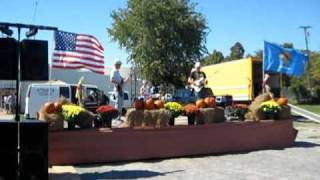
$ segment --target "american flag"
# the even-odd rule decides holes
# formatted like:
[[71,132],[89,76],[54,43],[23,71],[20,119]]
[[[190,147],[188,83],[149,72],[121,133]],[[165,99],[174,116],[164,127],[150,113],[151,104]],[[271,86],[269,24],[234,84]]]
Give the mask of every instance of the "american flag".
[[52,58],[52,68],[77,69],[86,68],[93,72],[100,74],[104,74],[104,59],[103,52],[104,50],[102,46],[99,42],[94,36],[82,34],[78,34],[60,31],[55,31],[54,36],[55,46]]

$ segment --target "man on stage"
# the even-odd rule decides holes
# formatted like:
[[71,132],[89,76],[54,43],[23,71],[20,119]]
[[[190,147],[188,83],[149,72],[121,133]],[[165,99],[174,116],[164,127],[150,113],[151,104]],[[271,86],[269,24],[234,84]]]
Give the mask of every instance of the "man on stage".
[[200,62],[196,62],[194,67],[191,71],[190,75],[188,79],[188,81],[190,85],[194,91],[197,98],[198,99],[205,98],[207,94],[205,88],[204,88],[207,81],[206,78],[206,74],[202,71],[201,70],[201,66]]
[[119,114],[119,115],[118,119],[120,120],[122,112],[124,98],[123,100],[123,89],[124,83],[128,80],[131,75],[130,75],[125,79],[121,76],[120,71],[121,63],[122,65],[121,61],[117,60],[116,60],[114,64],[115,66],[113,70],[111,71],[110,76],[110,82],[114,84],[114,88],[116,99],[117,100],[115,104],[115,108],[118,110]]

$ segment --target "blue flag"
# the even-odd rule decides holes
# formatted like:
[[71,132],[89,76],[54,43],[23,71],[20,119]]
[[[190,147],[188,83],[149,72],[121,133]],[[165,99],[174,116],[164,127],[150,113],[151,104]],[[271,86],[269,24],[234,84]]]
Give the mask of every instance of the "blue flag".
[[299,76],[303,75],[304,71],[305,64],[306,64],[308,60],[308,56],[304,54],[304,53],[297,50],[288,48],[284,48],[278,45],[265,41],[264,44],[264,71],[278,72],[286,74],[290,76]]

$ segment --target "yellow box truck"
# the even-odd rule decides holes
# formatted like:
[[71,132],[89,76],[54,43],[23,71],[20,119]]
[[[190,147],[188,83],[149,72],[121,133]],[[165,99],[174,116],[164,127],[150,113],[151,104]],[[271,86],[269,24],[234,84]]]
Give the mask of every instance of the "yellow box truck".
[[[207,87],[211,88],[215,96],[225,96],[229,95],[232,96],[234,101],[252,101],[258,94],[262,92],[262,75],[263,77],[262,68],[262,60],[256,60],[250,57],[243,59],[230,61],[218,64],[210,65],[202,67],[202,69],[206,74],[208,82]],[[269,86],[276,92],[279,88],[279,77],[275,74],[271,74]]]

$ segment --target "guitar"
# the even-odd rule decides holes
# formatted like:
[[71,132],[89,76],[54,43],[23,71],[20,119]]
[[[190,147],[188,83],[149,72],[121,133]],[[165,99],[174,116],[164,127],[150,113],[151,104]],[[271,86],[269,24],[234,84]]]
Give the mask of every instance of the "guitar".
[[124,95],[123,94],[123,87],[124,83],[126,83],[127,82],[130,77],[131,79],[132,73],[133,72],[130,72],[128,77],[125,79],[121,79],[121,82],[117,84],[116,85],[116,89],[120,96]]
[[200,92],[203,87],[206,87],[204,86],[208,83],[207,82],[204,77],[201,77],[201,78],[195,81],[190,85],[192,89],[193,88],[196,92]]

